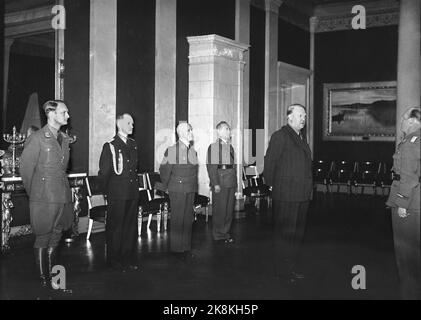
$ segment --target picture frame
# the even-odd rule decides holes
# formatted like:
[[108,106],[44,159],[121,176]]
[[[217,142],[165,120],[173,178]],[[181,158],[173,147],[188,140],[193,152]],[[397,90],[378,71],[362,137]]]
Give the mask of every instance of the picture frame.
[[385,81],[381,82],[336,83],[324,83],[324,94],[323,123],[323,140],[332,141],[395,141],[396,131],[396,104],[397,90],[396,81]]

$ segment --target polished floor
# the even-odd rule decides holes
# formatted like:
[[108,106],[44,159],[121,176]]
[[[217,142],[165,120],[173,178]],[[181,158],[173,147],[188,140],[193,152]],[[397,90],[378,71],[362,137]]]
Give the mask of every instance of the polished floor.
[[[152,223],[150,232],[144,232],[139,240],[138,253],[141,270],[137,272],[122,273],[108,270],[105,266],[105,254],[104,233],[93,234],[90,241],[86,241],[83,234],[72,244],[63,246],[61,250],[61,262],[66,268],[67,287],[74,291],[68,299],[160,299],[220,300],[235,299],[247,300],[308,299],[399,299],[397,272],[394,259],[390,212],[385,209],[384,203],[385,199],[379,196],[334,194],[328,195],[317,193],[309,212],[299,268],[306,278],[292,284],[273,277],[271,246],[271,229],[268,211],[263,208],[259,214],[249,207],[244,218],[235,220],[232,233],[236,240],[235,244],[225,245],[213,243],[211,235],[211,219],[207,224],[201,216],[193,225],[193,251],[197,258],[182,262],[168,253],[168,236],[166,232],[156,233],[156,225]],[[13,250],[0,258],[0,299],[36,299],[40,296],[35,278],[32,251],[32,236],[13,240]],[[365,266],[366,274],[366,290],[354,290],[351,285],[353,276],[352,269],[355,265]]]

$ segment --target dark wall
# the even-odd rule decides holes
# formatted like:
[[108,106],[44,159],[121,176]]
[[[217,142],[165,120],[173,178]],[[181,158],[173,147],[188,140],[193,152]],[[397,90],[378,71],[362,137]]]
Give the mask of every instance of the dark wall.
[[215,0],[211,1],[201,0],[177,0],[177,55],[176,68],[177,72],[176,83],[176,125],[180,121],[188,121],[188,62],[189,46],[186,37],[212,34],[216,34],[231,39],[235,39],[235,0]]
[[70,170],[76,172],[88,172],[89,136],[89,55],[90,5],[90,1],[82,0],[65,0],[66,12],[65,49],[65,68],[64,91],[64,97],[68,105],[70,116],[70,126],[71,133],[77,135],[77,142],[72,144]]
[[154,96],[155,74],[155,0],[119,0],[117,7],[117,114],[128,112],[133,116],[135,123],[134,137],[138,145],[139,155],[139,170],[144,171],[153,170],[154,166]]
[[286,63],[309,69],[310,59],[310,33],[307,31],[296,26],[281,19],[278,19],[278,60]]
[[252,145],[253,155],[256,151],[256,145],[255,129],[264,129],[264,96],[265,74],[265,12],[258,8],[251,6],[250,11],[250,61],[249,104],[249,127],[253,133]]
[[328,159],[372,160],[383,161],[390,161],[394,150],[394,142],[330,142],[322,140],[323,110],[323,83],[332,83],[368,82],[379,81],[397,81],[397,47],[398,31],[397,26],[389,26],[362,30],[342,31],[316,34],[315,41],[315,148],[315,158]]
[[[39,110],[43,126],[46,122],[46,119],[42,110],[42,104],[46,101],[54,98],[54,58],[50,58],[26,55],[10,53],[9,68],[8,93],[6,124],[5,132],[10,133],[14,125],[19,133],[25,114],[29,98],[32,93],[38,93]],[[13,50],[13,44],[11,49]]]

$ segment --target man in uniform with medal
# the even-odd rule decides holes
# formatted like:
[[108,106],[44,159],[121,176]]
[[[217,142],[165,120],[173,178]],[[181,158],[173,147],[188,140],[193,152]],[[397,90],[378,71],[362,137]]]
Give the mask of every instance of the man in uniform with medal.
[[103,189],[107,199],[107,208],[106,231],[107,263],[110,268],[121,271],[135,271],[139,268],[136,264],[135,254],[137,235],[138,189],[138,178],[137,174],[138,162],[138,153],[136,141],[128,136],[132,134],[134,122],[132,117],[128,114],[124,114],[117,117],[116,122],[118,133],[111,141],[104,144],[100,158],[98,176],[100,177]]

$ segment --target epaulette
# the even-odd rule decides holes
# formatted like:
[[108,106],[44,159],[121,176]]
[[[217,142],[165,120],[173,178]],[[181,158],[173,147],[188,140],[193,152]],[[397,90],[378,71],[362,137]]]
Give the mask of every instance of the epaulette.
[[69,135],[64,132],[61,132],[61,134],[62,134],[64,138],[69,138]]
[[135,141],[133,138],[127,137],[129,140],[134,141]]
[[415,143],[419,137],[417,136],[413,136],[410,141],[411,143]]

